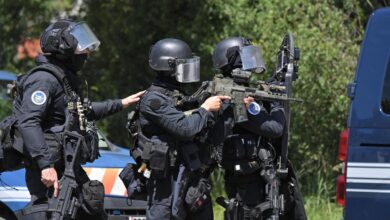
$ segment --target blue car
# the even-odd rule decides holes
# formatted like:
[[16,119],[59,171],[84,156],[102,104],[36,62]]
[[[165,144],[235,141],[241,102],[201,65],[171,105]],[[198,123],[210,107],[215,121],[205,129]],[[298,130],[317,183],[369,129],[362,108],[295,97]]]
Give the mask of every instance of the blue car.
[[[101,157],[96,160],[92,163],[86,163],[83,167],[91,180],[99,180],[104,184],[105,192],[105,199],[104,208],[110,219],[116,219],[141,220],[146,219],[145,216],[146,201],[134,200],[127,199],[127,191],[124,185],[118,176],[122,169],[128,163],[136,163],[129,155],[129,150],[113,144],[98,130],[99,140],[99,146]],[[0,219],[9,219],[14,217],[13,213],[25,207],[30,200],[30,195],[27,189],[25,181],[25,168],[20,170],[9,172],[4,172],[0,174]],[[16,79],[16,75],[4,71],[0,71],[0,98],[6,99],[6,85]]]

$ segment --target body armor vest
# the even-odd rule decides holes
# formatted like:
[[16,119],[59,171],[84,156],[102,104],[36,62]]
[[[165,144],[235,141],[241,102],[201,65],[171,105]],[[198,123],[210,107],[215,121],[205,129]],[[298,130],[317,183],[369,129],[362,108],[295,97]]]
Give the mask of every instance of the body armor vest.
[[[63,125],[53,127],[44,133],[45,140],[49,148],[50,153],[52,154],[51,158],[53,163],[60,160],[62,156],[62,152],[63,140],[62,135],[64,131],[76,131],[85,137],[86,145],[82,147],[80,155],[80,162],[82,163],[91,162],[100,156],[98,150],[98,141],[97,130],[92,123],[88,131],[86,128],[87,125],[86,116],[89,104],[87,100],[81,101],[81,97],[72,88],[69,83],[63,70],[51,64],[42,64],[32,69],[24,75],[18,77],[17,81],[13,85],[11,89],[11,95],[16,99],[22,101],[23,93],[23,85],[28,77],[38,71],[44,71],[53,75],[63,87],[67,101],[67,108],[65,111],[65,122]],[[5,171],[10,171],[22,168],[23,166],[23,140],[16,127],[17,122],[17,118],[12,114],[0,122],[0,172]],[[10,161],[15,161],[12,163],[8,162]]]

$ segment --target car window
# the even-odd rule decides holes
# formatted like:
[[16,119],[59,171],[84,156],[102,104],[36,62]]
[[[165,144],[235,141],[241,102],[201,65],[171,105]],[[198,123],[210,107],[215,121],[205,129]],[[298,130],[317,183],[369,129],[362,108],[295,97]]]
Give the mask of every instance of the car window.
[[383,112],[387,113],[385,114],[390,114],[390,56],[389,59],[386,72],[385,80],[383,89],[382,96],[381,104]]

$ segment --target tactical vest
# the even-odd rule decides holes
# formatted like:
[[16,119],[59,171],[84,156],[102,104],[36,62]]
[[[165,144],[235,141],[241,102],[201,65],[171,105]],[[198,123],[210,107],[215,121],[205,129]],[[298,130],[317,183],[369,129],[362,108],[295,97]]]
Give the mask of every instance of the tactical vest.
[[[130,153],[137,162],[139,164],[144,164],[151,169],[151,174],[153,178],[165,178],[170,167],[174,167],[178,165],[178,161],[183,161],[191,171],[201,168],[201,164],[198,153],[198,146],[190,142],[184,143],[180,143],[181,145],[175,140],[167,136],[167,141],[153,140],[149,138],[143,133],[140,125],[139,112],[139,104],[136,105],[136,110],[130,113],[128,127],[129,132],[134,139],[134,143],[130,148]],[[173,99],[175,103],[180,103],[181,98],[180,93],[157,86],[153,85],[147,89],[146,92],[156,92]]]
[[248,133],[249,134],[235,134],[228,136],[223,145],[221,166],[226,170],[238,175],[247,175],[252,174],[256,172],[260,169],[259,151],[264,145],[265,140],[262,140],[259,136]]
[[[97,130],[93,125],[90,130],[83,132],[79,128],[87,122],[83,121],[80,121],[80,116],[87,113],[80,111],[81,97],[73,90],[68,81],[65,74],[55,66],[51,64],[42,64],[32,69],[24,75],[18,77],[17,81],[14,84],[13,94],[15,98],[22,101],[23,93],[23,85],[29,76],[34,73],[40,71],[44,71],[52,74],[63,87],[67,100],[68,106],[65,112],[65,121],[64,125],[53,128],[53,131],[44,134],[45,140],[52,155],[52,161],[53,163],[61,159],[62,153],[62,135],[65,130],[81,132],[85,137],[87,145],[82,147],[80,158],[81,163],[91,162],[100,156],[98,152],[98,137],[96,131]],[[16,170],[22,168],[23,168],[23,141],[16,127],[17,119],[13,113],[0,122],[0,172]]]

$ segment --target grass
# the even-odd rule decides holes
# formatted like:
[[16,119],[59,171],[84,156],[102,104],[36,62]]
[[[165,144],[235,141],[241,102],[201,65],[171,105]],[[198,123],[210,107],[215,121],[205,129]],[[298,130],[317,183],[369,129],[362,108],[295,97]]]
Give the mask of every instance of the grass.
[[223,214],[224,210],[221,206],[217,204],[213,201],[214,202],[213,205],[214,219],[217,220],[222,220],[223,218]]
[[340,220],[342,217],[342,208],[338,206],[335,202],[332,202],[327,199],[324,198],[320,198],[316,196],[307,196],[305,199],[305,207],[308,220]]
[[[342,208],[337,206],[335,203],[323,198],[319,198],[316,196],[308,196],[306,197],[305,198],[305,208],[308,219],[309,220],[340,220],[342,216]],[[224,209],[220,206],[214,202],[214,209],[213,207],[214,215],[214,219],[217,220],[222,220],[223,218],[223,213]]]

